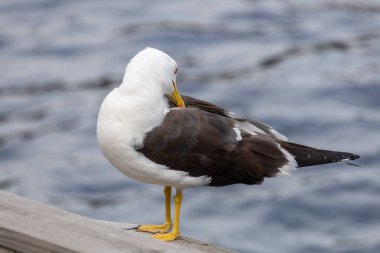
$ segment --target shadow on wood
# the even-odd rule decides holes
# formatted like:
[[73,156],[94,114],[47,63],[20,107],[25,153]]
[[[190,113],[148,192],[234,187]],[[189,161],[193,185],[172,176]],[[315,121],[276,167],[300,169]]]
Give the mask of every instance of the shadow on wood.
[[0,190],[0,253],[20,252],[25,253],[53,252],[64,253],[88,253],[103,252],[107,253],[132,252],[174,252],[195,252],[226,253],[231,251],[223,249],[201,242],[188,238],[182,238],[174,242],[166,243],[150,238],[149,234],[136,232],[133,228],[137,225],[122,223],[118,223],[99,221],[47,206]]

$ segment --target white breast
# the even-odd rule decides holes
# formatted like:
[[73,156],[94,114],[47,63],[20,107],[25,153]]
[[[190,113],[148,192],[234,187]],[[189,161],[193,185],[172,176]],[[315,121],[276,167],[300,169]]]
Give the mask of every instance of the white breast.
[[204,176],[200,177],[192,177],[186,172],[170,170],[168,167],[154,163],[135,150],[136,147],[141,147],[146,133],[161,123],[168,109],[167,103],[162,96],[155,100],[153,95],[150,99],[141,100],[142,94],[138,94],[128,95],[122,94],[117,87],[105,98],[101,106],[98,117],[97,132],[97,139],[103,153],[108,160],[119,170],[124,174],[129,177],[142,182],[155,184],[168,185],[178,188],[182,188],[206,185],[210,182],[210,178]]

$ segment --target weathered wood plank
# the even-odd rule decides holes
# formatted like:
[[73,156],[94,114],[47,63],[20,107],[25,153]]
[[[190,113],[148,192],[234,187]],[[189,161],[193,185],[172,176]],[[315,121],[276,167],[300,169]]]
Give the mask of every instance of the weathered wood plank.
[[[187,248],[198,249],[202,251],[200,252],[215,253],[233,253],[236,251],[233,251],[221,248],[214,245],[211,245],[205,242],[204,242],[187,237],[181,236],[181,238],[171,243],[177,245],[183,246]],[[100,220],[95,220],[98,222],[102,222],[100,223],[111,225],[111,226],[123,229],[127,229],[131,231],[131,232],[135,232],[134,228],[138,226],[137,224],[123,223],[112,222]],[[146,235],[150,236],[152,234],[146,233]]]
[[15,253],[15,251],[8,249],[4,248],[0,246],[0,253]]
[[24,253],[56,252],[61,253],[81,253],[110,252],[114,253],[125,252],[184,252],[210,252],[214,253],[231,252],[214,246],[186,238],[170,243],[166,243],[155,240],[151,238],[146,234],[124,229],[134,225],[128,224],[101,222],[68,212],[47,206],[12,194],[0,191],[0,246],[19,252]]

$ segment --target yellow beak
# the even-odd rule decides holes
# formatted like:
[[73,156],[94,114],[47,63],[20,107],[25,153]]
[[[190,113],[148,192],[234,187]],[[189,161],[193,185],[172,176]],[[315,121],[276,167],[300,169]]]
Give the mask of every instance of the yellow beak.
[[185,103],[180,95],[179,91],[178,90],[175,82],[173,80],[173,85],[174,89],[173,93],[170,95],[169,96],[169,97],[174,104],[178,107],[186,107]]

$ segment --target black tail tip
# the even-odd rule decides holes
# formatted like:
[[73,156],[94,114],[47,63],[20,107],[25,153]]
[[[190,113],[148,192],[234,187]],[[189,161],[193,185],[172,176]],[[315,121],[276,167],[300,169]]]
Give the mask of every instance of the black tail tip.
[[351,160],[355,160],[360,158],[360,156],[355,154],[351,154],[348,158]]

